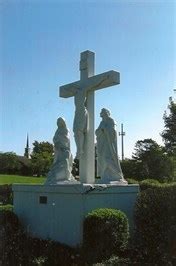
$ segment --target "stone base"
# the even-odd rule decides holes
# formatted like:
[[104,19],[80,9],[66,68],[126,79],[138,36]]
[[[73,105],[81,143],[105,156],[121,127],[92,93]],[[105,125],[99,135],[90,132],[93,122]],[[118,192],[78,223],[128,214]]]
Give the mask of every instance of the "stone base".
[[139,191],[139,185],[132,185],[100,184],[92,184],[68,183],[64,184],[54,185],[13,185],[14,201],[14,211],[18,216],[25,228],[31,235],[45,239],[51,239],[72,246],[81,245],[83,233],[83,221],[86,215],[92,210],[98,208],[113,208],[122,210],[128,216],[131,229],[133,225],[133,210],[137,195]]
[[[124,178],[123,180],[117,181],[110,181],[107,183],[105,184],[108,185],[123,186],[128,185],[128,183]],[[97,184],[104,184],[101,180],[101,179],[97,181]]]

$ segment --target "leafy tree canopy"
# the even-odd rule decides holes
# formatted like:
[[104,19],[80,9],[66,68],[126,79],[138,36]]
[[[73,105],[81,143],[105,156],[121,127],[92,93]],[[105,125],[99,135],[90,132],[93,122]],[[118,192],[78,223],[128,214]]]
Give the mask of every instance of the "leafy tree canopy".
[[48,142],[41,142],[35,141],[33,144],[33,150],[31,156],[32,165],[33,169],[33,174],[38,175],[36,176],[46,175],[48,172],[52,163],[53,159],[53,157],[54,149],[52,144]]
[[168,107],[169,111],[169,114],[167,114],[166,110],[163,116],[164,121],[165,125],[164,127],[165,127],[164,131],[161,134],[162,137],[164,142],[165,146],[167,152],[173,154],[174,152],[174,147],[176,150],[176,101],[175,103],[171,96],[169,99],[169,103]]
[[8,152],[2,153],[1,151],[0,156],[0,173],[11,174],[15,174],[19,173],[21,166],[20,161],[19,163],[18,156],[13,152]]
[[166,178],[171,178],[172,176],[173,171],[172,166],[172,162],[171,158],[167,156],[163,147],[157,144],[157,142],[151,139],[146,139],[142,140],[138,140],[135,146],[135,151],[133,154],[133,159],[135,164],[136,176],[140,179],[150,178],[162,180]]
[[135,152],[133,154],[133,159],[139,160],[143,160],[143,159],[148,157],[152,154],[151,153],[155,154],[158,153],[163,152],[163,147],[157,144],[157,142],[153,140],[150,138],[151,139],[146,139],[137,141],[135,145]]
[[44,142],[46,141],[41,142],[35,141],[33,144],[33,149],[32,153],[33,155],[36,154],[41,154],[47,152],[45,153],[53,154],[54,150],[53,149],[53,144],[52,144],[48,142]]

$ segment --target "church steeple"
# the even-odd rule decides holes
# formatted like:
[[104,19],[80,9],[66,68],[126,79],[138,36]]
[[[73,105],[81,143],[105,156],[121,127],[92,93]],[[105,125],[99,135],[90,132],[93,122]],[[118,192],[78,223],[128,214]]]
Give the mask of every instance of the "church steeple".
[[30,152],[29,143],[29,138],[27,133],[27,139],[25,151],[24,156],[29,159]]

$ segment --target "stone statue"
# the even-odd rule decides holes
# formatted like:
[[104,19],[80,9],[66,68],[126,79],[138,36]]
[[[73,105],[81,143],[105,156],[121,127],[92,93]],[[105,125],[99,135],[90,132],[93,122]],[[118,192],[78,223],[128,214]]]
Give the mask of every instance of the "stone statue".
[[74,179],[71,173],[72,165],[72,155],[70,151],[70,145],[69,132],[66,125],[65,121],[63,118],[59,117],[57,120],[57,127],[58,127],[53,138],[54,148],[54,160],[50,170],[47,176],[47,179],[45,184],[57,184],[58,182],[65,181],[70,181],[74,180]]
[[78,158],[79,160],[80,156],[84,153],[85,132],[86,133],[88,129],[88,112],[86,106],[86,90],[82,89],[83,88],[78,88],[76,91],[74,98],[75,108],[75,115],[74,119],[73,128],[74,136],[77,148],[76,158]]
[[97,155],[98,159],[97,164],[97,170],[98,174],[101,178],[101,183],[128,183],[124,180],[120,164],[118,157],[117,146],[117,134],[115,128],[115,124],[114,120],[110,117],[110,111],[104,108],[101,111],[100,116],[102,117],[102,121],[101,121],[99,126],[96,131],[97,145]]

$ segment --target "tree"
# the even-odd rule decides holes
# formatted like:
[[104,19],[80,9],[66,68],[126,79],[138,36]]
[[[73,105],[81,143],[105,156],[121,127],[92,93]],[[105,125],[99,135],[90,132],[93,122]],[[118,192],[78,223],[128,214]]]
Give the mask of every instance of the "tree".
[[54,145],[48,142],[43,141],[43,142],[34,141],[33,145],[33,149],[32,154],[43,154],[41,153],[46,152],[52,155],[53,155],[54,151],[53,146]]
[[131,179],[140,180],[141,178],[141,172],[142,164],[138,161],[134,159],[131,159],[125,158],[125,160],[123,160],[120,162],[123,174],[125,179]]
[[72,175],[76,178],[78,178],[79,174],[79,159],[75,158],[73,162],[72,169]]
[[176,104],[173,100],[171,96],[169,99],[169,104],[168,106],[169,112],[168,116],[165,110],[163,117],[165,125],[165,128],[161,134],[162,137],[164,142],[166,151],[170,154],[173,155],[175,146],[176,146]]
[[32,174],[32,169],[31,160],[24,156],[17,155],[18,160],[21,166],[20,167],[19,174],[23,176],[23,175],[26,176],[31,176]]
[[166,178],[171,178],[172,176],[172,162],[170,157],[165,153],[165,149],[161,146],[157,144],[154,140],[150,139],[146,139],[142,140],[138,140],[135,146],[135,151],[133,154],[133,158],[138,164],[137,170],[136,168],[137,173],[136,173],[139,179],[151,178],[160,180],[164,180]]
[[0,153],[0,173],[7,174],[18,174],[20,171],[21,165],[18,159],[18,157],[15,153],[11,152],[6,152],[4,153]]
[[41,142],[35,141],[33,144],[33,150],[31,155],[31,159],[33,171],[33,174],[38,175],[36,176],[46,175],[48,172],[52,163],[53,159],[53,155],[54,151],[53,146],[51,143],[47,142]]

